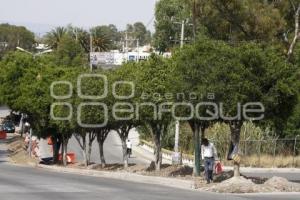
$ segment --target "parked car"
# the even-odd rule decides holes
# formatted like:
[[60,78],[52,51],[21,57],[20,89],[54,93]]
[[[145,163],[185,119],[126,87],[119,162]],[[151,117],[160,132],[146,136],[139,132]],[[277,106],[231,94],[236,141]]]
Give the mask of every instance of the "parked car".
[[4,124],[0,124],[0,132],[5,132],[3,125]]
[[3,124],[3,128],[6,133],[14,133],[15,131],[15,126],[13,122],[11,121],[4,121]]

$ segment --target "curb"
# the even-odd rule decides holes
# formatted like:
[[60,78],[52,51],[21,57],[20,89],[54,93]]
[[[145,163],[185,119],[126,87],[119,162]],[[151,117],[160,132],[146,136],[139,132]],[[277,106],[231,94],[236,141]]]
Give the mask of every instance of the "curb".
[[258,196],[279,195],[300,195],[300,192],[277,192],[255,193],[219,193],[200,190],[194,188],[194,181],[181,180],[169,178],[149,176],[140,175],[131,173],[123,172],[109,172],[92,170],[88,169],[84,169],[68,168],[56,166],[50,166],[38,164],[36,165],[32,165],[12,164],[12,165],[21,167],[36,168],[44,169],[53,172],[82,175],[102,178],[106,178],[124,181],[128,181],[138,183],[150,184],[157,185],[161,185],[167,187],[175,188],[204,193],[218,194],[223,195],[231,195],[235,197],[250,197],[260,195]]
[[173,178],[158,177],[141,175],[127,172],[112,172],[100,171],[88,169],[84,169],[68,168],[56,166],[52,166],[37,164],[36,168],[46,169],[47,170],[61,173],[74,174],[90,176],[103,178],[107,178],[125,181],[150,184],[159,185],[176,188],[195,191],[193,185],[194,187],[194,181],[185,180],[181,180]]

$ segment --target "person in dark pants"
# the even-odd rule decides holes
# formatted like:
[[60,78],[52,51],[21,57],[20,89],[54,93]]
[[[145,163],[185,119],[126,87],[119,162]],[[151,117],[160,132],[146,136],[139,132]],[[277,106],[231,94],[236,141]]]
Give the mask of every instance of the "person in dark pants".
[[208,185],[212,180],[213,182],[213,171],[215,160],[218,160],[217,156],[217,152],[215,146],[214,147],[213,143],[210,143],[207,138],[203,138],[202,141],[201,149],[202,155],[202,160],[204,160],[205,174],[207,182]]

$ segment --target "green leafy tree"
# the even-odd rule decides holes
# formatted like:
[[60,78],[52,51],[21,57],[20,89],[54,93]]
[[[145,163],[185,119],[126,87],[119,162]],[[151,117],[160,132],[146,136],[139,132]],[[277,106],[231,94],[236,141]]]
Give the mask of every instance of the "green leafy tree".
[[113,48],[113,41],[110,34],[112,30],[109,27],[105,26],[95,26],[97,27],[93,27],[90,31],[93,37],[93,50],[96,51],[100,52],[109,50]]
[[[135,103],[139,97],[135,94],[136,82],[135,75],[137,70],[139,70],[139,66],[135,63],[126,63],[122,67],[115,70],[110,73],[109,79],[112,86],[110,90],[113,91],[113,86],[116,95],[126,97],[130,97],[125,99],[122,98],[120,99],[113,96],[110,97],[112,102],[114,102],[114,113],[112,113],[117,119],[114,118],[113,123],[113,127],[116,131],[121,139],[122,145],[122,153],[124,165],[126,169],[128,166],[128,158],[126,141],[127,141],[130,130],[137,126],[139,124],[139,120],[135,116],[134,109]],[[127,81],[126,84],[116,84],[120,81]],[[129,84],[127,83],[133,83],[133,85]]]
[[[180,22],[183,20],[190,19],[191,15],[188,5],[181,0],[162,0],[157,2],[155,9],[155,19],[156,17],[155,26],[156,31],[153,36],[153,43],[155,48],[161,52],[169,51],[175,44],[179,44],[181,28],[180,24],[175,24],[175,22]],[[185,33],[186,37],[190,40],[192,39],[192,28],[189,26],[186,27],[187,32]]]
[[[214,100],[208,100],[219,104],[220,116],[208,115],[213,118],[208,122],[213,122],[220,120],[228,124],[231,131],[231,142],[238,148],[240,137],[241,127],[246,119],[242,114],[240,118],[236,118],[240,108],[248,102],[259,102],[263,104],[265,108],[265,119],[259,124],[266,124],[273,127],[279,134],[285,126],[288,116],[290,116],[297,100],[297,91],[293,85],[294,81],[293,74],[296,70],[294,66],[286,63],[284,55],[278,53],[278,49],[270,47],[267,48],[257,44],[244,44],[239,47],[231,46],[223,42],[210,40],[205,38],[199,40],[192,46],[188,46],[173,56],[182,75],[183,81],[183,87],[185,91],[200,94],[214,93]],[[212,107],[204,107],[198,111],[204,117],[207,109],[214,113],[216,109]],[[198,119],[192,121],[201,128],[207,128],[207,124]],[[239,177],[239,163],[235,163],[235,175]],[[198,101],[208,101],[205,99],[197,99]],[[197,148],[197,143],[194,147]]]
[[145,45],[150,43],[151,39],[151,33],[145,26],[142,22],[137,22],[133,24],[133,37],[138,39],[141,46]]
[[35,37],[33,33],[24,27],[22,26],[18,26],[6,24],[0,24],[0,57],[1,57],[7,52],[13,50],[15,50],[17,46],[21,47],[25,49],[32,50],[34,47],[35,41]]
[[61,38],[59,43],[58,43],[56,51],[54,51],[55,61],[57,65],[62,66],[73,67],[84,66],[87,62],[86,55],[85,57],[84,50],[78,41],[74,40],[73,38],[68,35],[66,35]]
[[156,170],[160,170],[161,166],[162,159],[161,150],[161,138],[166,131],[171,122],[172,118],[170,112],[164,112],[163,109],[170,109],[174,101],[172,97],[166,97],[165,94],[173,92],[173,81],[177,78],[174,76],[175,70],[173,66],[168,64],[168,60],[165,60],[160,57],[153,55],[148,61],[140,63],[139,69],[136,73],[137,78],[135,83],[136,85],[137,97],[138,95],[137,103],[139,106],[138,110],[139,118],[143,124],[143,125],[148,127],[151,133],[155,147],[155,158],[154,162],[155,164]]

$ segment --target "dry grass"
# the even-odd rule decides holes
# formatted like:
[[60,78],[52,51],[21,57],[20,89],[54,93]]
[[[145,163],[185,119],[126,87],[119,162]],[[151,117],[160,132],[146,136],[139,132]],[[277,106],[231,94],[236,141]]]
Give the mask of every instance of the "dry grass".
[[[300,167],[300,156],[298,156],[293,159],[293,156],[287,156],[279,155],[275,157],[268,155],[261,155],[260,157],[256,155],[251,155],[253,156],[242,156],[241,166],[248,167],[260,167],[264,168],[275,167],[282,168],[297,167],[295,168]],[[227,160],[223,162],[225,166],[226,165],[231,166],[232,164],[232,162]]]

